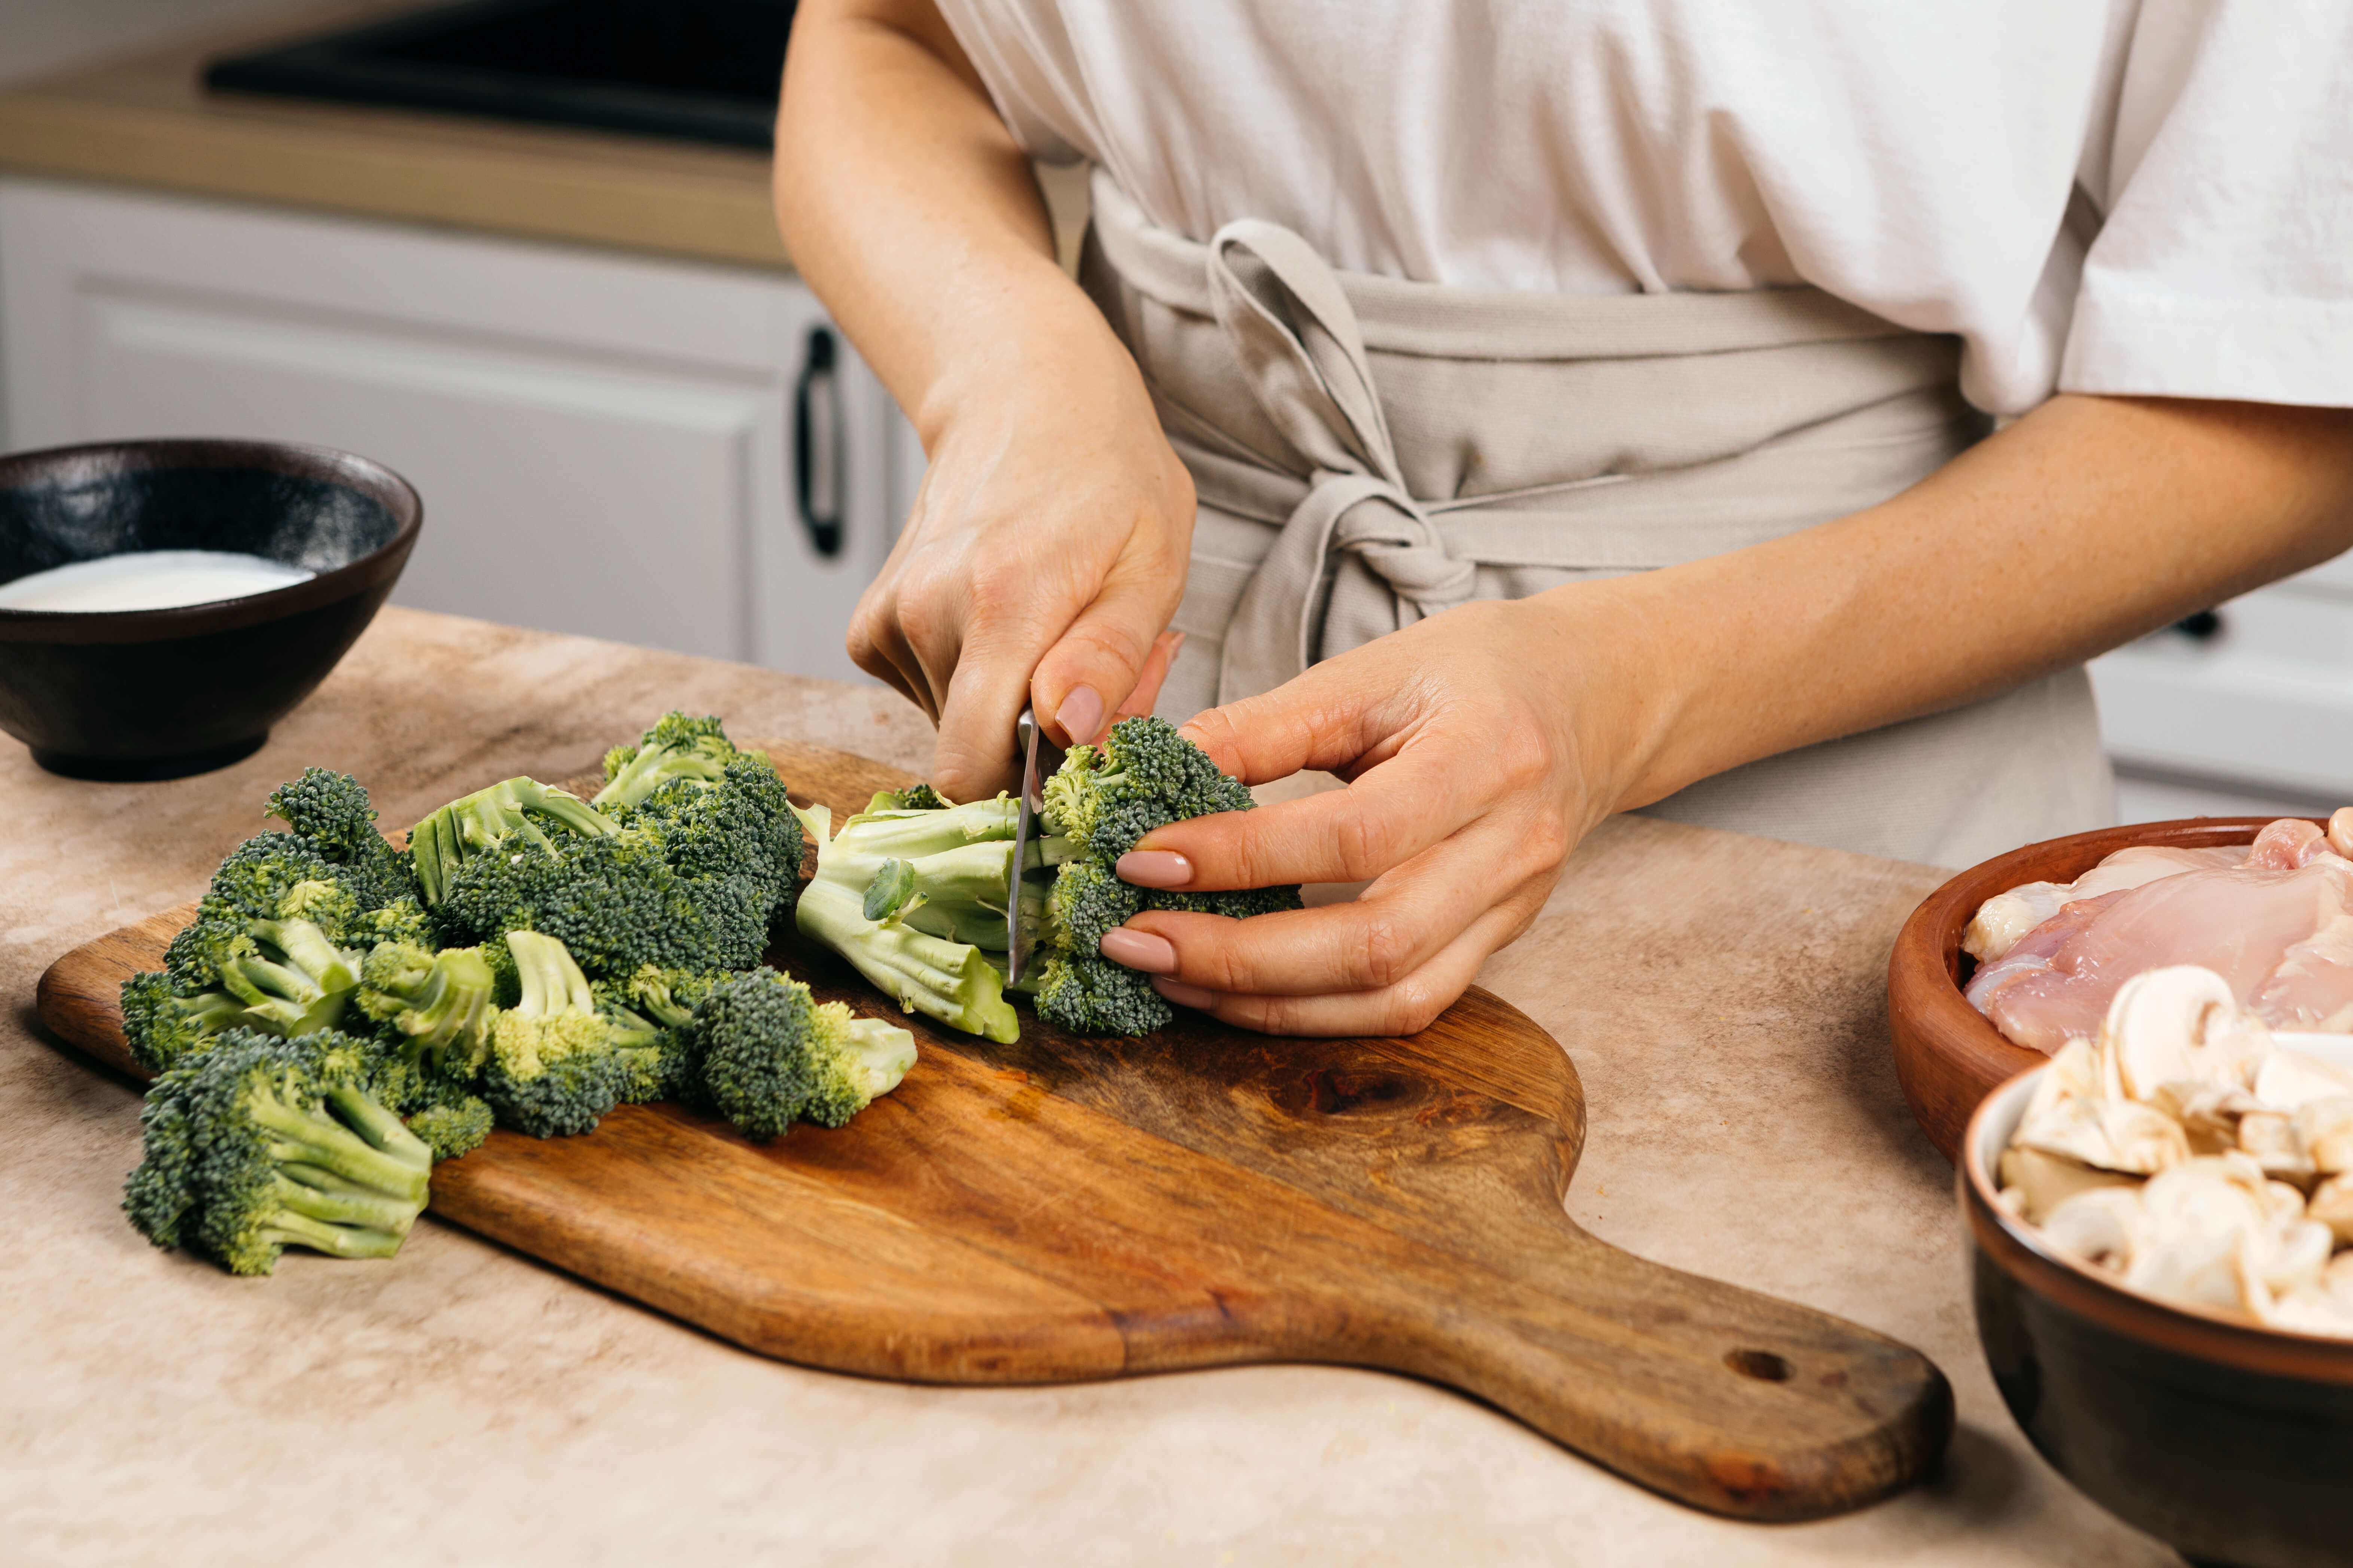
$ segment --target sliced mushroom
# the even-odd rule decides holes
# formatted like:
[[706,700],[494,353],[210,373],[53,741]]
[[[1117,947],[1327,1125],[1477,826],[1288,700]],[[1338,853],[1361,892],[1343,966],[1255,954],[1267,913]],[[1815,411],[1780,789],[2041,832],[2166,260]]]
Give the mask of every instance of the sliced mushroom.
[[2318,1173],[2295,1119],[2284,1112],[2254,1110],[2242,1116],[2238,1123],[2238,1147],[2254,1159],[2271,1180],[2302,1188],[2308,1187]]
[[2332,813],[2326,833],[2326,838],[2329,847],[2340,856],[2353,858],[2353,805],[2337,809]]
[[2266,1109],[2293,1112],[2316,1100],[2353,1096],[2353,1072],[2318,1058],[2293,1050],[2274,1050],[2261,1062],[2250,1082],[2253,1092]]
[[[2306,1209],[2306,1218],[2329,1228],[2339,1246],[2353,1247],[2353,1174],[2338,1174],[2325,1178],[2314,1189]],[[2348,1289],[2353,1289],[2353,1267],[2348,1267]]]
[[2125,1272],[2133,1263],[2137,1237],[2146,1221],[2139,1186],[2107,1186],[2082,1190],[2053,1207],[2043,1225],[2044,1235],[2062,1251],[2113,1271]]
[[2193,1154],[2219,1154],[2240,1147],[2239,1121],[2247,1112],[2261,1109],[2260,1104],[2248,1090],[2221,1084],[2176,1082],[2161,1085],[2150,1103],[2182,1125]]
[[2249,1064],[2270,1054],[2269,1028],[2241,1009],[2227,982],[2216,972],[2195,965],[2176,965],[2145,972],[2127,980],[2119,989],[2104,1021],[2098,1043],[2104,1086],[2110,1095],[2145,1102],[2153,1100],[2163,1085],[2180,1083],[2210,1083],[2226,1087],[2245,1088]]
[[2042,1224],[2054,1208],[2079,1193],[2100,1188],[2138,1185],[2132,1175],[2097,1168],[2032,1147],[2014,1146],[2004,1151],[1998,1165],[2002,1197],[2014,1200],[2018,1215],[2031,1224]]
[[2316,1170],[2325,1175],[2353,1171],[2353,1096],[2331,1096],[2306,1101],[2295,1111],[2295,1125],[2310,1152]]

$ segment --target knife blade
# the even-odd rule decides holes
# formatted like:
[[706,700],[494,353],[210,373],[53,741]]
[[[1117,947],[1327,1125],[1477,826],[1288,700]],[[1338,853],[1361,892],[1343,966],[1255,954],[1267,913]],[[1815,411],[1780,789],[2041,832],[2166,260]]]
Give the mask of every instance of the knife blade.
[[1011,871],[1008,880],[1008,986],[1018,984],[1028,967],[1034,933],[1024,927],[1020,913],[1020,883],[1026,872],[1029,847],[1042,837],[1039,830],[1043,780],[1061,766],[1063,752],[1044,737],[1031,709],[1025,708],[1017,721],[1016,741],[1023,761]]

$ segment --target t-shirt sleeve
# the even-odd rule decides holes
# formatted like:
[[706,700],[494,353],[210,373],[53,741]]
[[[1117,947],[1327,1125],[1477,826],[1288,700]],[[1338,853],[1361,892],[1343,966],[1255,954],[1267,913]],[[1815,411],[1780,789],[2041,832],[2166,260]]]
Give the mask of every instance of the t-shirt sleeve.
[[1087,136],[1086,127],[1069,123],[1083,97],[1069,90],[1081,71],[1075,52],[1053,5],[1018,5],[1009,0],[936,0],[942,16],[989,91],[998,113],[1022,150],[1039,162],[1063,166],[1087,159],[1080,142]]
[[2222,0],[2145,0],[2130,38],[2110,145],[2086,161],[2083,183],[2106,217],[2086,257],[2059,374],[2060,391],[2230,399],[2353,407],[2353,5],[2344,0],[2279,0],[2262,5]]

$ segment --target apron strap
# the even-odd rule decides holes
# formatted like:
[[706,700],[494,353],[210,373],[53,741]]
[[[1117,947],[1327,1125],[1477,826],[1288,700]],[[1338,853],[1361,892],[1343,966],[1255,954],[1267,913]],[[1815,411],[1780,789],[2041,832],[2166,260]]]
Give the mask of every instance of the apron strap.
[[1348,594],[1349,646],[1469,600],[1476,582],[1475,565],[1451,554],[1427,510],[1407,489],[1371,373],[1357,316],[1328,265],[1299,235],[1273,222],[1247,218],[1219,228],[1208,247],[1208,279],[1212,308],[1254,397],[1313,476],[1308,493],[1293,510],[1238,605],[1222,652],[1218,697],[1221,703],[1272,689],[1300,674],[1320,657],[1327,567],[1334,551],[1354,555],[1388,592]]

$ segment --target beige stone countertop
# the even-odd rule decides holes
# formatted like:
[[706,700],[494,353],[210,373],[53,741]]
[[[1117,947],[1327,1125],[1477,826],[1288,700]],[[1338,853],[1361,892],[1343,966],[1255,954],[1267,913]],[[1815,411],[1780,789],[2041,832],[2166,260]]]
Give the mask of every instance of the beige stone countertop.
[[738,735],[796,736],[920,768],[930,733],[916,711],[883,690],[388,608],[332,676],[254,758],[206,777],[149,785],[79,783],[41,773],[12,742],[0,755],[0,1206],[10,1239],[0,1255],[0,1560],[11,1564],[233,1563],[265,1555],[358,1564],[1151,1563],[2179,1564],[2179,1559],[2093,1508],[2032,1453],[2000,1403],[1974,1340],[1950,1173],[1908,1121],[1886,1056],[1883,963],[1901,918],[1943,875],[1930,868],[1643,820],[1612,823],[1580,849],[1546,917],[1482,976],[1565,1044],[1584,1079],[1591,1126],[1568,1206],[1596,1235],[1642,1255],[1832,1310],[1905,1339],[1936,1359],[1957,1388],[1960,1429],[1940,1475],[1911,1493],[1851,1517],[1794,1527],[1735,1524],[1662,1501],[1446,1389],[1368,1371],[1277,1365],[1045,1388],[963,1389],[892,1384],[771,1363],[428,1217],[391,1263],[351,1264],[290,1252],[271,1279],[240,1279],[147,1246],[118,1212],[121,1178],[138,1157],[137,1091],[45,1036],[32,1012],[37,975],[68,947],[198,892],[218,857],[260,826],[267,789],[313,762],[357,773],[391,822],[409,821],[460,790],[517,773],[570,775],[670,706],[721,712]]
[[[0,171],[76,180],[779,270],[790,268],[772,214],[769,154],[742,148],[402,110],[205,91],[200,73],[212,58],[328,31],[379,15],[422,9],[433,0],[307,0],[0,89]],[[1041,170],[1066,266],[1074,258],[1086,214],[1083,170]]]

